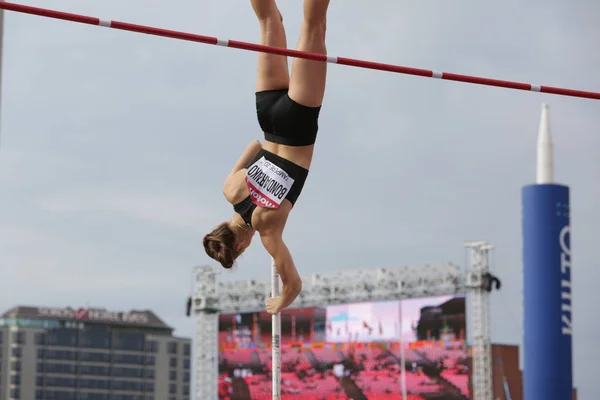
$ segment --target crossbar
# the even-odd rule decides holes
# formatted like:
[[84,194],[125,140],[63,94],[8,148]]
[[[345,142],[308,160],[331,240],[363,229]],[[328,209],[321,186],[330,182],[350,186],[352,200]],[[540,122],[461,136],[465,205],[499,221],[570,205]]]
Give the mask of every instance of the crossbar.
[[0,1],[0,9],[78,23],[100,26],[114,29],[147,34],[181,40],[190,41],[239,49],[250,51],[267,53],[355,67],[452,81],[489,86],[566,96],[600,100],[600,93],[587,91],[510,81],[467,75],[429,70],[375,62],[343,57],[336,57],[327,55],[250,43],[241,41],[221,39],[214,37],[195,34],[117,21],[105,20],[99,18],[6,2]]

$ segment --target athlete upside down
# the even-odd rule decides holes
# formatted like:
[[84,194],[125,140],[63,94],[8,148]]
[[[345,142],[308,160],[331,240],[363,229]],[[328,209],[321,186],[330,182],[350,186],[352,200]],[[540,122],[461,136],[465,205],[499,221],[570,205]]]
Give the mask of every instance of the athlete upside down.
[[[258,121],[264,134],[264,145],[257,140],[249,144],[225,180],[223,191],[226,200],[233,205],[234,213],[231,220],[222,223],[204,237],[203,242],[206,253],[227,269],[231,268],[236,260],[250,245],[254,235],[257,231],[264,247],[273,258],[283,283],[282,295],[266,301],[266,311],[274,314],[289,306],[299,294],[302,288],[302,283],[291,254],[283,240],[282,236],[288,216],[300,195],[309,171],[317,135],[319,115],[325,92],[327,64],[303,59],[294,59],[290,78],[286,56],[259,53],[256,87],[256,105]],[[304,17],[297,50],[326,54],[325,36],[326,28],[326,18],[329,0],[304,0]],[[260,43],[269,46],[287,48],[286,36],[281,15],[274,0],[250,0],[260,25]]]

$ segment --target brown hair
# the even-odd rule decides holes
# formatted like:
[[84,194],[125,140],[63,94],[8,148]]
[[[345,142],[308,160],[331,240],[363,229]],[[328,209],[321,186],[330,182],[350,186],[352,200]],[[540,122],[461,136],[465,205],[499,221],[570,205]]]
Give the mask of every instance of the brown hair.
[[229,226],[228,222],[224,222],[219,225],[211,232],[203,238],[203,244],[207,255],[220,263],[224,268],[228,269],[232,268],[235,260],[239,254],[235,249],[236,236],[232,229]]

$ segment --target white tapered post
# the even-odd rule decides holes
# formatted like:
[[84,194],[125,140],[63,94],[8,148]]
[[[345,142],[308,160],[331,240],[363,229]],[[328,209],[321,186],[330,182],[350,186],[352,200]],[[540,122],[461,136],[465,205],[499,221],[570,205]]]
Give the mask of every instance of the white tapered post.
[[[281,325],[281,317],[280,313],[272,314],[272,400],[280,400],[281,396],[281,349],[280,345]],[[276,297],[280,295],[279,274],[276,268],[274,259],[271,259],[271,296]]]

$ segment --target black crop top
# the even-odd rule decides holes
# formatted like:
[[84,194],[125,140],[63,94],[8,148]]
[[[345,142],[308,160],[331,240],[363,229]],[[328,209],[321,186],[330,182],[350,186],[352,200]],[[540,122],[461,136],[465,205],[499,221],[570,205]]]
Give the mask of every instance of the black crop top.
[[[253,179],[255,184],[258,182],[262,184],[262,188],[257,185],[253,185],[247,178],[246,183],[251,194],[243,200],[233,206],[235,212],[239,214],[243,219],[248,227],[252,227],[251,219],[253,213],[257,206],[272,208],[278,208],[265,205],[269,201],[252,200],[265,197],[260,195],[266,193],[266,195],[278,197],[279,203],[286,199],[294,205],[300,195],[309,172],[308,170],[290,161],[275,154],[262,149],[245,167]],[[291,187],[277,190],[277,182],[273,182],[282,174],[293,180]],[[272,174],[272,170],[264,172],[264,164],[261,164],[263,158],[267,162],[275,166],[280,172],[280,174],[270,175],[276,179],[272,179],[264,175]]]
[[253,203],[250,196],[248,196],[243,200],[233,206],[235,212],[241,216],[248,227],[252,227],[251,219],[254,211],[257,205]]

